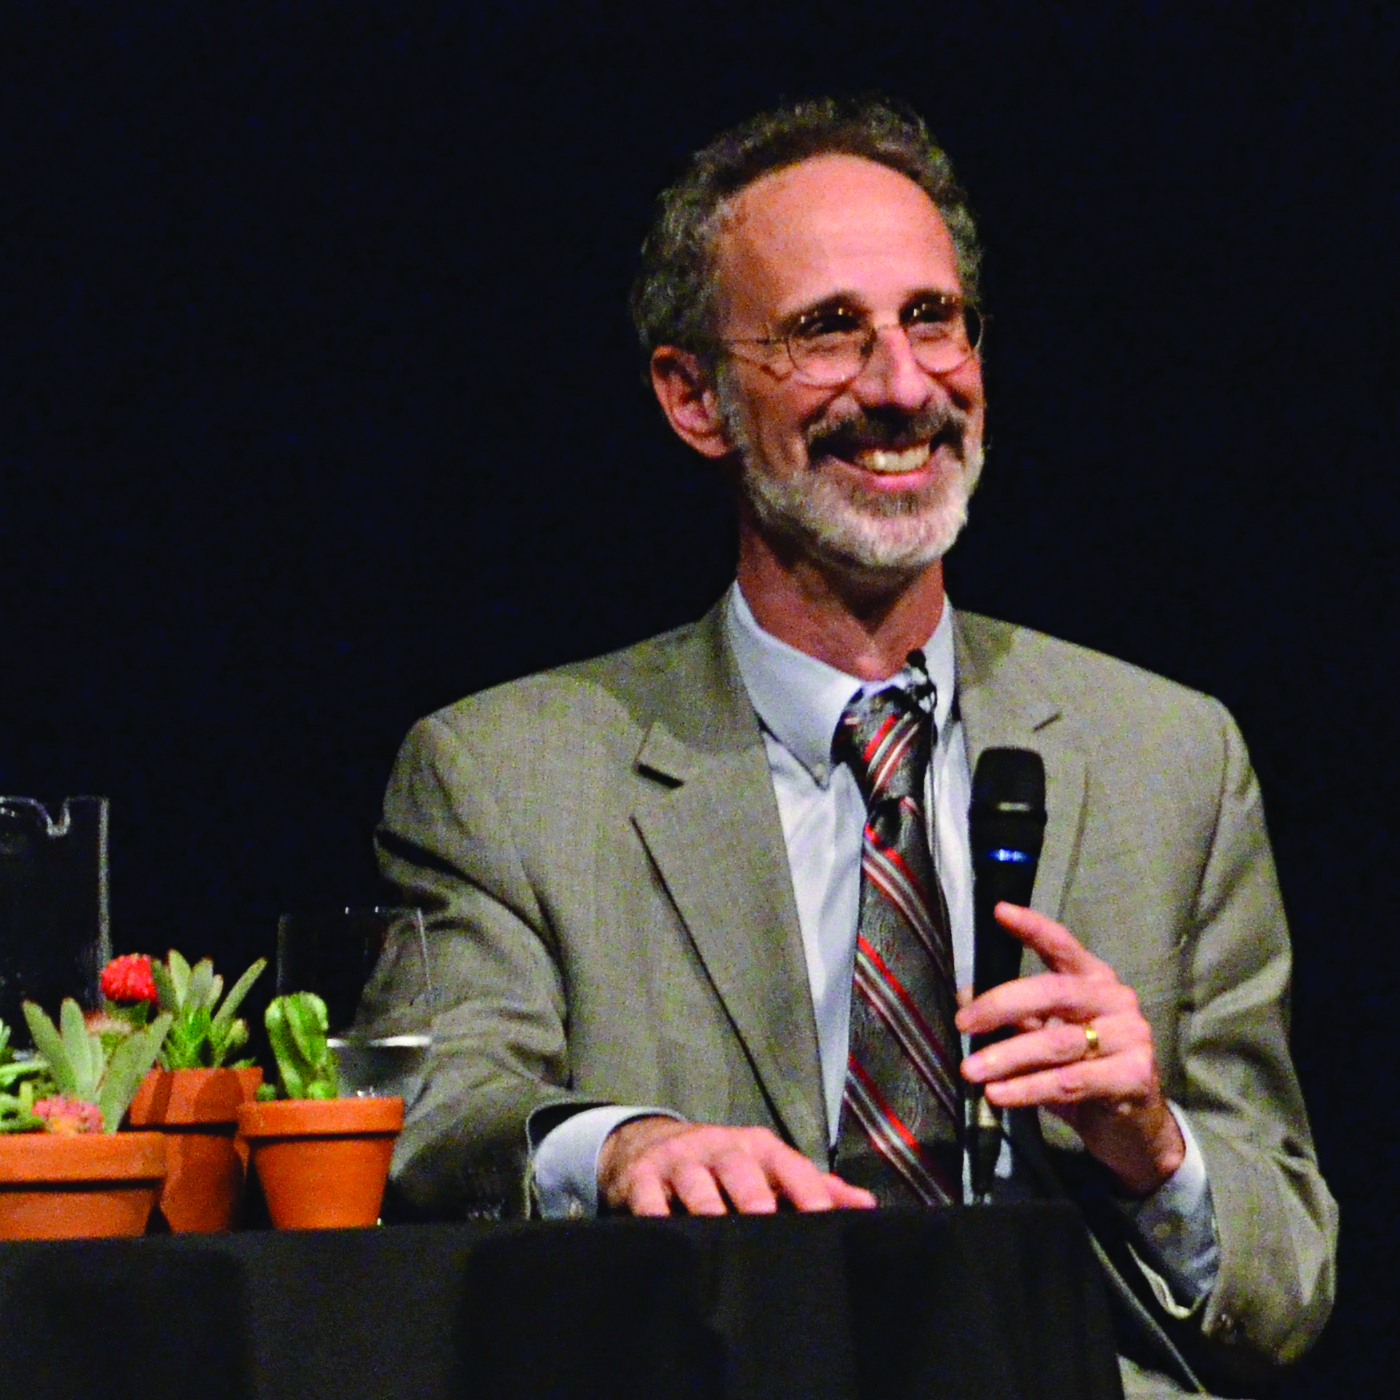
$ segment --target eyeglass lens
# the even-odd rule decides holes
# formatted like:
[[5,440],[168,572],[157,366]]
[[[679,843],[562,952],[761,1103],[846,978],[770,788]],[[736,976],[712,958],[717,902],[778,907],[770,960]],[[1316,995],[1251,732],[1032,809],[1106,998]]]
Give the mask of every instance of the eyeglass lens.
[[[797,377],[815,386],[834,386],[858,377],[874,350],[878,333],[870,326],[849,325],[836,328],[800,328],[787,336],[787,346]],[[971,357],[980,342],[982,325],[979,313],[972,307],[957,307],[936,318],[911,320],[901,325],[916,363],[926,372],[936,374],[951,372]]]

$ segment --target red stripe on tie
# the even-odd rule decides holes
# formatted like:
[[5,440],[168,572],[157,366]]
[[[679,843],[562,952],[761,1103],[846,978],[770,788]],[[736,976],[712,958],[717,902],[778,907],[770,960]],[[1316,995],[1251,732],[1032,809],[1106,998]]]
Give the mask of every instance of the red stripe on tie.
[[918,725],[911,715],[895,716],[897,728],[887,736],[883,752],[879,753],[872,764],[868,764],[872,793],[883,794],[904,760],[904,756],[917,738]]
[[[845,1100],[860,1120],[867,1139],[871,1145],[903,1178],[918,1198],[931,1205],[952,1204],[956,1193],[950,1179],[937,1162],[929,1158],[896,1115],[889,1112],[888,1105],[858,1062],[853,1059],[849,1062]],[[866,1120],[868,1116],[874,1116],[874,1124]]]
[[871,844],[875,846],[883,858],[898,872],[916,900],[927,908],[929,900],[928,894],[920,881],[910,869],[903,856],[894,848],[875,840]]
[[863,760],[868,770],[872,759],[877,752],[885,737],[900,718],[898,714],[891,714],[883,723],[867,744],[863,754]]
[[921,889],[913,880],[903,863],[891,860],[892,851],[873,842],[868,844],[863,856],[862,868],[867,881],[880,892],[889,907],[900,915],[917,936],[921,944],[946,976],[951,974],[947,949],[940,944],[930,909]]
[[[868,945],[862,945],[857,959],[854,983],[866,1003],[885,1024],[910,1062],[950,1115],[957,1117],[959,1096],[955,1075],[942,1042],[932,1030],[899,982]],[[864,961],[878,970],[873,973]]]
[[946,1059],[946,1051],[938,1037],[925,1019],[912,998],[893,971],[864,937],[860,935],[857,946],[879,972],[882,978],[894,992],[918,1029],[940,1059]]
[[857,1078],[879,1112],[884,1122],[896,1132],[905,1143],[923,1161],[923,1156],[916,1138],[894,1111],[863,1067],[853,1057],[848,1060],[848,1071]]

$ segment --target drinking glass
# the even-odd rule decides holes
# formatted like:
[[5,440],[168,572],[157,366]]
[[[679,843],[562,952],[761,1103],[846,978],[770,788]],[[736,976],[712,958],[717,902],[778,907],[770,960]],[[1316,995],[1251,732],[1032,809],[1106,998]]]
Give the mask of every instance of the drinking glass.
[[330,1047],[336,1059],[343,1093],[361,1096],[402,1096],[408,1106],[418,1094],[431,1041],[435,1005],[422,910],[410,907],[375,907],[283,915],[279,922],[276,990],[279,995],[301,990],[315,991],[327,1004]]

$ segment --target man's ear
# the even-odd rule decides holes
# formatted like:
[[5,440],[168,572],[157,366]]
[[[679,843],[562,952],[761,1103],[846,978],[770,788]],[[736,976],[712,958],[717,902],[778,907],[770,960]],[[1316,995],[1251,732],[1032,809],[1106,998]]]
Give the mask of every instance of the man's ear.
[[725,436],[720,417],[716,394],[696,355],[674,346],[661,346],[653,351],[650,364],[652,386],[663,411],[675,432],[690,446],[707,457],[718,460],[730,454],[732,447]]

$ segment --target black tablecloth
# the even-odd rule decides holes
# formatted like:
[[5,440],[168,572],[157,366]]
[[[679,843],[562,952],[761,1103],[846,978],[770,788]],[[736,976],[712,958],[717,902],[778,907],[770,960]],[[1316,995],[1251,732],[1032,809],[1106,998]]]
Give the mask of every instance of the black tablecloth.
[[406,1225],[363,1231],[247,1234],[0,1245],[0,1393],[38,1400],[118,1396],[154,1400],[348,1400],[399,1395],[410,1400],[633,1397],[800,1397],[804,1400],[1116,1398],[1120,1393],[1105,1302],[1081,1222],[1071,1207],[1038,1205],[997,1209],[652,1222],[620,1221],[519,1225]]

